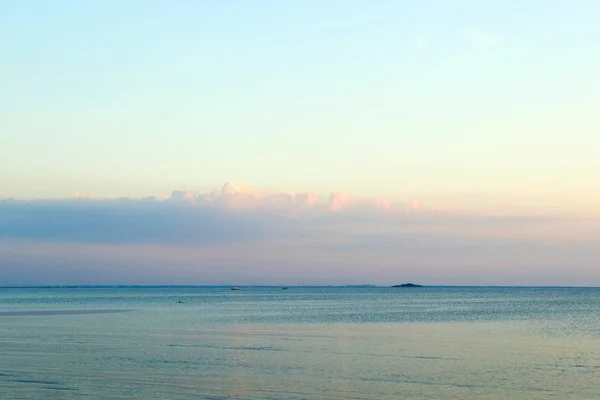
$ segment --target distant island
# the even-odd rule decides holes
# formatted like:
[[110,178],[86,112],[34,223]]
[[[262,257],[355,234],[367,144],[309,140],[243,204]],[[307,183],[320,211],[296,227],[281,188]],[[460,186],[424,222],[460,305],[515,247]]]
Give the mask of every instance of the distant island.
[[424,287],[421,285],[410,283],[404,283],[406,284],[394,285],[392,287],[410,287]]

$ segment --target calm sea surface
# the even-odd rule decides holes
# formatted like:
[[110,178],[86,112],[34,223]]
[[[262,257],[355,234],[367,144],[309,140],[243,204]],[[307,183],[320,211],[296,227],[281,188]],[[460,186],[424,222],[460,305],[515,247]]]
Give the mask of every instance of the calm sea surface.
[[0,400],[13,399],[381,399],[600,399],[600,289],[552,288],[291,288],[285,291],[278,288],[243,288],[237,292],[226,288],[110,288],[0,289]]

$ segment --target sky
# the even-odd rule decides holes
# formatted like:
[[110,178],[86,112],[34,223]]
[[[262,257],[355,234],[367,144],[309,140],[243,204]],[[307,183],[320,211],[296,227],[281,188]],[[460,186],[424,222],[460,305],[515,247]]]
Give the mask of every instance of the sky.
[[[591,0],[425,1],[210,1],[107,0],[98,2],[10,0],[0,2],[0,199],[17,199],[0,203],[0,270],[6,283],[180,282],[241,284],[258,282],[322,284],[415,279],[443,284],[558,283],[600,284],[597,243],[600,196],[600,80],[596,77],[600,66],[600,3]],[[228,182],[244,182],[232,202]],[[122,197],[150,197],[155,200],[115,200]],[[190,191],[184,199],[171,191]],[[306,274],[312,267],[321,274]]]

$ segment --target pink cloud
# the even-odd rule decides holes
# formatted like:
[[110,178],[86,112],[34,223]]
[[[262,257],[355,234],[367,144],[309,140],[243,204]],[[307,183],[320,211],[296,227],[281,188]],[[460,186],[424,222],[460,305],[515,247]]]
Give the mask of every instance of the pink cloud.
[[243,211],[254,210],[281,213],[291,216],[297,216],[303,213],[312,211],[338,213],[347,212],[375,211],[386,212],[406,212],[407,210],[418,211],[418,206],[407,207],[404,203],[386,199],[376,198],[355,197],[344,191],[331,192],[327,195],[320,195],[315,192],[275,191],[263,191],[246,184],[227,182],[221,188],[217,188],[208,193],[200,193],[192,191],[174,191],[170,197],[170,201],[222,208],[229,211]]
[[341,192],[330,193],[328,209],[333,212],[339,212],[350,204],[351,200],[349,194]]

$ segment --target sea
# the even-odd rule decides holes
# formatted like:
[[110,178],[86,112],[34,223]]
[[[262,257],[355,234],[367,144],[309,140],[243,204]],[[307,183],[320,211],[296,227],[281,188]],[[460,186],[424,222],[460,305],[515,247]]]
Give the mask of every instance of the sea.
[[61,288],[0,288],[0,400],[92,399],[211,399],[277,400],[372,399],[600,399],[600,288],[425,287],[421,288],[352,287],[240,287],[240,291],[225,287],[65,287]]

